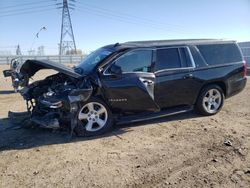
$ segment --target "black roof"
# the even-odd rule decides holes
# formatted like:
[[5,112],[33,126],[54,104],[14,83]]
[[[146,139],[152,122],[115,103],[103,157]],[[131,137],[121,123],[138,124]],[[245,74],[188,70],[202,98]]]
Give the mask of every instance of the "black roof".
[[177,40],[163,40],[145,41],[131,41],[123,43],[118,43],[111,45],[106,46],[104,47],[111,48],[112,48],[116,50],[126,49],[130,48],[151,47],[158,47],[171,46],[190,45],[209,44],[217,44],[230,43],[234,43],[237,41],[231,41],[219,39],[179,39]]

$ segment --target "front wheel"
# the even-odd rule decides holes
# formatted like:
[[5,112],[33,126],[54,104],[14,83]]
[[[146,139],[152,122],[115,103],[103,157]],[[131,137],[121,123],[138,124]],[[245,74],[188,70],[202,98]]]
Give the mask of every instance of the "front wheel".
[[78,113],[78,124],[75,130],[76,134],[79,136],[94,136],[102,134],[106,132],[112,128],[113,122],[112,114],[110,110],[106,104],[100,100],[96,98],[95,98],[88,100],[86,103],[82,104],[80,109]]
[[224,94],[221,88],[217,85],[210,85],[204,88],[203,88],[199,96],[195,106],[196,111],[200,114],[208,116],[211,115],[213,115],[219,112],[221,109],[224,103]]

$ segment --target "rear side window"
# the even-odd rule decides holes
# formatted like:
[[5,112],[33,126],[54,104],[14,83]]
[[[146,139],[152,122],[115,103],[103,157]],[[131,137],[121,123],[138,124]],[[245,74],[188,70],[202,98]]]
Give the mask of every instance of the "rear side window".
[[202,55],[201,57],[201,55],[198,48],[195,46],[190,46],[189,48],[192,54],[194,61],[196,65],[196,67],[204,67],[208,65],[205,61],[203,57]]
[[183,47],[178,47],[174,48],[158,49],[157,48],[156,57],[156,63],[155,68],[156,66],[156,71],[160,70],[169,69],[180,68],[193,67],[188,50],[187,48]]
[[170,69],[175,68],[180,68],[181,66],[181,60],[179,55],[179,51],[178,48],[169,48],[165,49],[158,49],[156,53],[156,70]]
[[208,65],[213,65],[229,63],[242,61],[242,57],[240,52],[239,49],[236,44],[213,44],[211,45],[198,45],[197,47]]

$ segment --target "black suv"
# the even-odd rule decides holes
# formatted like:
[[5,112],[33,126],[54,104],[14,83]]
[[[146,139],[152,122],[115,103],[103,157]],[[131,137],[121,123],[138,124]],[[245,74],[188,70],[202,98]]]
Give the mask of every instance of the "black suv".
[[18,73],[13,74],[13,70],[4,71],[5,76],[19,75],[14,81],[22,83],[28,83],[28,79],[41,69],[53,69],[59,72],[42,80],[27,84],[20,92],[27,102],[29,120],[35,124],[48,128],[66,128],[82,136],[90,136],[104,133],[111,128],[114,123],[124,123],[140,121],[188,111],[193,108],[201,115],[213,115],[220,111],[226,98],[230,97],[242,91],[246,84],[246,64],[243,60],[241,52],[236,42],[219,40],[169,40],[165,41],[152,41],[119,43],[102,47],[87,56],[80,64],[73,68],[49,61],[28,60],[21,65]]

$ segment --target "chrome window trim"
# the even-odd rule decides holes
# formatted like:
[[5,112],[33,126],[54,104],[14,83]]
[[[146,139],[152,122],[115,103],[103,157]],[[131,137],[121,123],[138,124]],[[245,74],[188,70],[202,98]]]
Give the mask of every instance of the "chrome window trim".
[[182,70],[187,70],[195,68],[193,67],[180,67],[182,68],[177,68],[165,69],[159,70],[153,73],[155,73],[155,74],[167,71],[171,71]]
[[196,66],[193,56],[189,47],[187,46],[186,48],[188,52],[189,56],[190,60],[191,58],[192,67],[195,68],[196,68]]
[[184,46],[183,45],[179,46],[175,46],[163,47],[156,47],[156,50],[166,49],[177,48],[186,48],[188,46]]
[[173,47],[168,47],[156,48],[159,49],[167,49],[176,48],[180,49],[181,48],[185,48],[187,50],[189,57],[191,61],[192,66],[190,67],[186,67],[172,68],[159,70],[153,73],[158,73],[166,71],[172,71],[179,70],[192,69],[196,68],[195,62],[194,60],[190,49],[189,46],[171,46]]
[[[130,52],[136,51],[139,50],[151,50],[152,52],[152,54],[154,50],[162,49],[166,49],[177,48],[177,49],[184,48],[187,50],[189,57],[191,61],[192,66],[190,67],[185,67],[175,68],[165,69],[159,70],[155,72],[143,72],[139,71],[135,72],[122,72],[122,74],[135,73],[154,73],[154,74],[166,71],[184,70],[188,69],[192,69],[196,68],[195,62],[193,58],[193,56],[189,47],[187,46],[173,46],[171,47],[164,47],[156,48],[158,47],[154,48],[139,48],[130,50],[116,59],[117,60],[122,57],[126,54]],[[107,66],[107,68],[103,71],[103,75],[107,76],[108,75],[115,75],[113,74],[106,73],[106,72],[114,62],[111,63],[111,64]],[[153,58],[153,54],[152,55]]]
[[200,56],[205,64],[208,66],[208,64],[203,55],[200,51],[198,47],[195,45],[194,47],[196,51],[200,54]]

